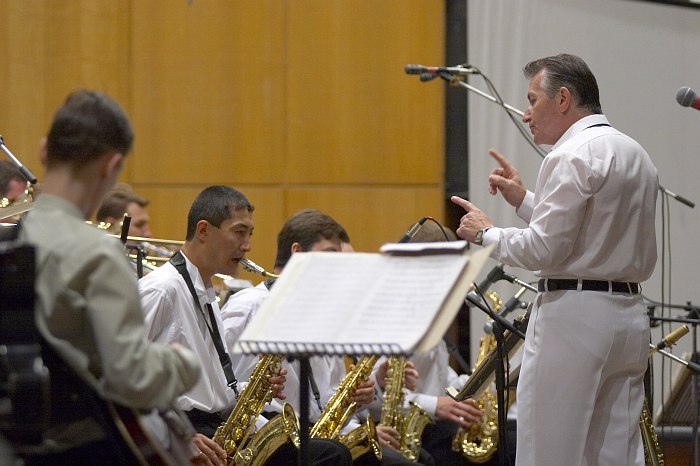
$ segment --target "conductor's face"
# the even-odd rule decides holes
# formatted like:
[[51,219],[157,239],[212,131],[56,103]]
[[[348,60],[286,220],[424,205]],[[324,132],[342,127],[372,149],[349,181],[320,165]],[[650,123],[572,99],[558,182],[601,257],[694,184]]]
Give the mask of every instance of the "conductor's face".
[[546,71],[543,69],[530,79],[527,96],[529,104],[523,116],[523,122],[527,123],[533,136],[535,144],[555,144],[567,128],[562,128],[561,97],[558,91],[551,99],[541,86]]
[[235,275],[239,262],[251,248],[251,238],[254,226],[251,213],[246,209],[234,210],[231,217],[222,222],[218,228],[210,224],[209,233],[208,248],[211,254],[209,256],[214,263],[212,268],[215,273],[219,273],[231,275]]

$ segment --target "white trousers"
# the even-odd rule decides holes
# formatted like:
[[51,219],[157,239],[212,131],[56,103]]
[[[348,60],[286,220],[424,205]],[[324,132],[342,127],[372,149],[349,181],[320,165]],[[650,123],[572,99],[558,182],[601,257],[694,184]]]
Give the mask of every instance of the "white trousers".
[[639,422],[644,396],[643,378],[648,359],[649,323],[640,295],[634,296],[593,291],[557,291],[537,294],[528,325],[517,395],[518,410],[516,466],[644,466],[644,461]]

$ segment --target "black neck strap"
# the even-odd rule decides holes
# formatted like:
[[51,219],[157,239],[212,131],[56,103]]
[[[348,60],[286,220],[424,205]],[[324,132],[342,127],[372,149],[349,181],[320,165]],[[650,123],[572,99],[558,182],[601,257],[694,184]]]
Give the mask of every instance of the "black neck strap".
[[224,348],[214,314],[213,308],[210,303],[206,304],[209,316],[208,322],[202,308],[191,278],[187,270],[185,258],[179,250],[169,261],[183,277],[194,300],[195,307],[199,310],[209,331],[211,337],[219,357],[219,359],[227,381],[227,385],[231,388],[238,398],[237,381],[233,372],[232,363],[228,354]]

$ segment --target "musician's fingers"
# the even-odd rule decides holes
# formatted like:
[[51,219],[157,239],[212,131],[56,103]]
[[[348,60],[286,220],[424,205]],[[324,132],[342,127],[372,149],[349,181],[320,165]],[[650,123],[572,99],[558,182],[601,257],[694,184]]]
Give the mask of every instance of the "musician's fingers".
[[193,441],[200,453],[197,457],[193,458],[193,462],[196,464],[202,464],[214,466],[225,466],[226,460],[226,452],[215,442],[202,434],[197,433],[193,439]]
[[514,170],[514,168],[506,158],[503,154],[502,154],[493,148],[489,150],[489,154],[493,157],[506,172],[510,172]]
[[469,212],[476,209],[476,205],[475,207],[471,202],[458,196],[451,196],[451,201],[455,204],[460,206],[465,209],[465,211]]

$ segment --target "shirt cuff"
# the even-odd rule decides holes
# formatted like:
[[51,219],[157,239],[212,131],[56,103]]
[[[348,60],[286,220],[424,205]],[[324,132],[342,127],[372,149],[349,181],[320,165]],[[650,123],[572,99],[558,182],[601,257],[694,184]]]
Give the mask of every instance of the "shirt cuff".
[[516,209],[516,214],[523,220],[529,224],[534,208],[534,193],[528,190],[525,195],[523,201],[518,209]]

